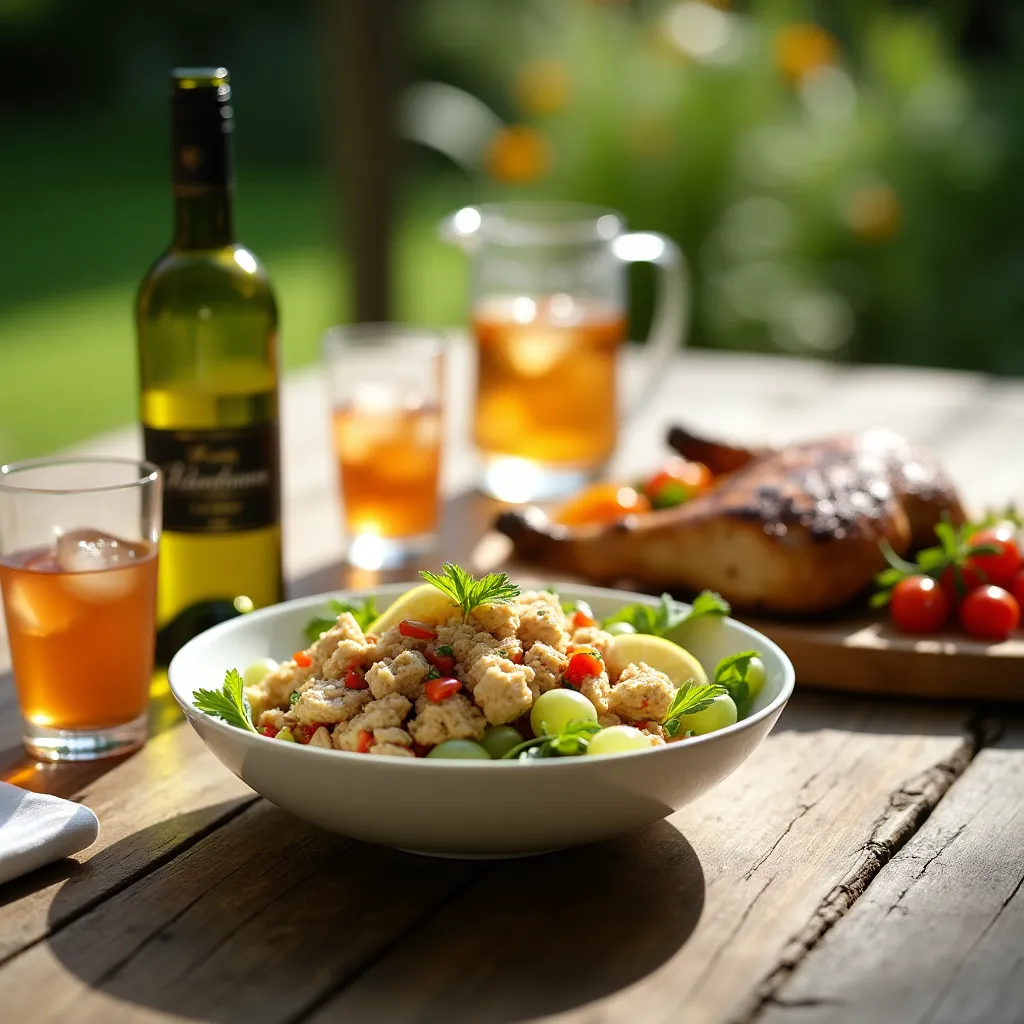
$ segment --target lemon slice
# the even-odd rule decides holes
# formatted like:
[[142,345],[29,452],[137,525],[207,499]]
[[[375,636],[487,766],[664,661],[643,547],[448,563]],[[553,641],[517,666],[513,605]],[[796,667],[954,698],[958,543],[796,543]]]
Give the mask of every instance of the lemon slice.
[[412,619],[432,625],[443,623],[453,616],[461,616],[461,609],[452,603],[448,597],[431,584],[425,583],[413,588],[399,596],[381,615],[368,626],[365,632],[380,635],[386,630],[397,625],[404,619]]
[[698,684],[706,684],[708,680],[706,673],[697,659],[685,649],[662,637],[645,634],[621,634],[615,636],[613,650],[615,661],[621,669],[631,663],[645,662],[649,666],[666,674],[677,687],[691,678]]

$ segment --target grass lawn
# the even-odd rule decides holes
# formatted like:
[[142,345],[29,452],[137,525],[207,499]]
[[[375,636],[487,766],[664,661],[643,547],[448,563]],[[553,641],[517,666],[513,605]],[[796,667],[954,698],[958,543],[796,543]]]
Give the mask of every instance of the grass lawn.
[[[0,189],[11,199],[0,223],[7,252],[15,255],[0,277],[0,462],[41,454],[135,419],[136,377],[132,306],[138,280],[169,239],[170,201],[164,151],[113,149],[88,129],[75,126],[67,131],[18,139],[9,151],[21,154],[0,166]],[[283,358],[289,368],[315,360],[319,335],[331,323],[344,320],[350,303],[346,259],[335,256],[326,236],[330,204],[313,171],[261,167],[239,161],[238,235],[267,263],[281,306]],[[441,182],[414,190],[406,198],[395,248],[396,318],[434,324],[451,324],[462,316],[465,273],[462,257],[435,240],[433,223],[459,199],[460,183]]]

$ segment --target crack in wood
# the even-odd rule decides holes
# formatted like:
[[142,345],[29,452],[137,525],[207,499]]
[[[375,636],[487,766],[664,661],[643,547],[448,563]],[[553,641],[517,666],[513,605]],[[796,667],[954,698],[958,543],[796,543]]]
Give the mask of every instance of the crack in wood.
[[869,884],[919,829],[952,785],[963,773],[980,750],[997,740],[1000,731],[999,723],[992,719],[975,717],[966,723],[966,735],[951,757],[934,765],[908,781],[890,795],[885,811],[876,820],[871,835],[855,855],[853,866],[825,897],[802,930],[792,937],[782,951],[777,965],[755,989],[752,995],[731,1019],[733,1024],[752,1024],[766,1006],[771,1004],[786,1005],[778,998],[778,994],[797,966],[848,911],[866,890]]
[[907,885],[898,894],[895,900],[886,912],[886,916],[898,911],[902,914],[904,910],[900,904],[910,890],[926,873],[931,864],[965,831],[967,824],[963,823],[944,841],[940,847],[931,854],[923,863],[918,871],[912,876]]

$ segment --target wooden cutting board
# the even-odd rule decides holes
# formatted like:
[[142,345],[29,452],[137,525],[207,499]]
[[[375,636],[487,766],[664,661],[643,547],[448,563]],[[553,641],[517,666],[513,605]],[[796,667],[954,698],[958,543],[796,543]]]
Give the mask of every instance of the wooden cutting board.
[[[884,613],[863,613],[843,615],[831,620],[798,621],[761,619],[740,614],[736,616],[774,640],[789,656],[795,667],[798,685],[838,691],[919,698],[1024,702],[1024,634],[998,644],[981,642],[953,632],[927,637],[913,637],[898,633],[890,627]],[[510,560],[511,546],[504,537],[488,532],[473,551],[472,564],[475,572],[502,569],[521,582],[537,581],[540,586],[553,581],[535,566],[519,566]],[[559,579],[573,583],[560,574]]]

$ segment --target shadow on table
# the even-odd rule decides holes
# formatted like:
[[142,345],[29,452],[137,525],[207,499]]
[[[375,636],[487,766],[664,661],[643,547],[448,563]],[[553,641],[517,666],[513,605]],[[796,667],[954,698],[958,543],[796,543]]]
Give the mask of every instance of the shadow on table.
[[[703,871],[693,848],[675,828],[663,821],[625,838],[540,857],[506,861],[455,861],[422,857],[346,840],[307,826],[262,801],[191,848],[186,863],[180,855],[147,874],[118,867],[134,848],[160,842],[157,833],[174,822],[138,832],[96,855],[55,898],[50,910],[49,952],[85,985],[107,996],[181,1018],[219,1022],[305,1020],[444,1021],[503,1024],[578,1007],[635,983],[670,959],[695,931],[706,895]],[[138,880],[102,901],[96,891],[82,903],[73,890],[89,889],[88,877],[106,874]]]

